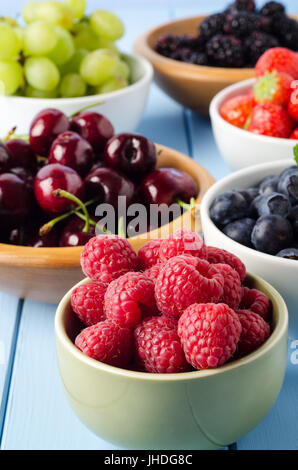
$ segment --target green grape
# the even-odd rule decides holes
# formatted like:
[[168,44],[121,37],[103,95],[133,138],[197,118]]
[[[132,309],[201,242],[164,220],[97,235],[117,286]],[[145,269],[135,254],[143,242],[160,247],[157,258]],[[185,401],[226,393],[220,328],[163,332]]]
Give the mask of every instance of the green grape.
[[29,24],[37,19],[36,12],[37,14],[38,2],[36,1],[29,1],[24,7],[22,13],[23,18],[26,23]]
[[24,33],[24,51],[26,55],[37,55],[39,56],[47,54],[52,50],[53,50],[57,43],[58,37],[57,33],[54,26],[44,21],[36,21],[36,22],[29,24]]
[[73,12],[76,19],[80,19],[84,17],[85,12],[86,8],[86,0],[64,0],[65,3],[72,11]]
[[19,53],[21,48],[21,43],[18,36],[12,27],[8,26],[7,24],[1,23],[0,26],[0,60],[12,59],[16,57]]
[[14,27],[13,28],[13,29],[15,33],[18,37],[20,42],[20,47],[22,50],[23,45],[24,35],[24,31],[26,31],[22,28],[18,26]]
[[9,95],[13,95],[21,85],[23,81],[22,67],[18,62],[11,60],[2,60],[0,63],[0,78],[1,88],[2,94]]
[[79,74],[78,74],[72,73],[74,74],[69,74],[64,76],[61,81],[60,88],[60,93],[61,97],[67,97],[65,98],[85,96],[86,90],[86,84]]
[[25,95],[26,97],[35,98],[41,98],[45,99],[52,98],[57,98],[58,96],[58,89],[56,88],[52,89],[54,90],[45,91],[39,90],[29,85],[27,85],[25,89]]
[[100,37],[113,41],[118,39],[122,37],[124,33],[124,26],[120,19],[115,15],[111,12],[104,10],[96,10],[91,14],[90,19],[90,24],[95,33]]
[[70,59],[70,60],[60,66],[60,71],[62,75],[65,75],[71,73],[78,73],[79,71],[80,66],[81,62],[83,59],[88,53],[88,51],[84,49],[79,49],[74,52],[74,53]]
[[116,67],[115,75],[120,76],[126,79],[127,80],[129,80],[131,74],[130,69],[127,63],[123,60],[119,60]]
[[38,2],[35,8],[35,12],[36,18],[34,19],[43,20],[49,22],[55,25],[60,26],[66,29],[70,29],[73,24],[74,16],[72,12],[68,7],[68,6],[57,1],[41,1],[43,2]]
[[94,86],[97,86],[102,84],[108,80],[114,75],[118,60],[118,56],[111,51],[106,49],[101,49],[94,51],[85,56],[81,63],[80,70],[80,74],[87,84]]
[[45,57],[29,57],[25,62],[24,70],[26,79],[29,84],[34,88],[45,91],[50,91],[57,87],[60,80],[60,75],[59,71],[57,67],[49,58]]
[[128,86],[128,81],[122,76],[115,76],[109,80],[99,87],[96,88],[96,94],[108,93],[124,88]]
[[106,40],[108,39],[100,38],[98,36],[98,48],[110,49],[111,50],[118,55],[120,55],[120,52],[115,43],[112,41]]
[[70,33],[66,30],[58,26],[55,28],[57,35],[58,39],[56,45],[52,51],[48,55],[49,58],[54,61],[57,65],[61,65],[70,60],[74,53],[75,49],[72,37]]
[[89,51],[92,51],[100,48],[100,41],[97,35],[93,31],[90,27],[88,23],[84,21],[74,25],[71,31],[72,31],[74,42],[76,49],[85,49]]

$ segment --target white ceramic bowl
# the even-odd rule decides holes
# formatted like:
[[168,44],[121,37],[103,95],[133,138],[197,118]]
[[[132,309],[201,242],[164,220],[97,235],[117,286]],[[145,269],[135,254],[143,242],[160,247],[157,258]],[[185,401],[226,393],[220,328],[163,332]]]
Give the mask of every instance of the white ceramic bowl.
[[27,134],[30,123],[36,114],[43,109],[48,108],[56,108],[61,110],[68,116],[84,107],[100,102],[103,102],[91,109],[102,114],[108,118],[112,123],[115,129],[116,133],[123,132],[131,132],[135,130],[140,121],[144,111],[153,75],[153,70],[151,64],[146,59],[134,54],[123,54],[130,66],[132,75],[132,84],[125,88],[110,93],[74,98],[43,99],[22,97],[17,96],[1,97],[0,100],[1,112],[3,117],[0,121],[0,137],[5,136],[12,127],[17,126],[16,134]]
[[296,141],[289,139],[285,139],[258,135],[236,127],[230,124],[221,117],[219,111],[224,102],[240,94],[246,94],[252,87],[255,82],[255,78],[243,81],[225,88],[214,97],[210,105],[210,114],[213,132],[219,150],[224,160],[232,170],[236,170],[261,163],[266,163],[291,158]]
[[213,185],[206,193],[203,199],[201,207],[201,215],[202,227],[206,244],[225,249],[237,255],[245,264],[248,271],[260,276],[275,287],[281,294],[284,298],[288,306],[290,313],[298,312],[298,261],[280,258],[260,252],[242,245],[228,237],[215,226],[209,215],[209,208],[215,197],[224,192],[234,189],[252,187],[267,175],[274,174],[278,174],[284,169],[293,164],[293,160],[279,160],[281,161],[258,165],[238,171],[224,178]]

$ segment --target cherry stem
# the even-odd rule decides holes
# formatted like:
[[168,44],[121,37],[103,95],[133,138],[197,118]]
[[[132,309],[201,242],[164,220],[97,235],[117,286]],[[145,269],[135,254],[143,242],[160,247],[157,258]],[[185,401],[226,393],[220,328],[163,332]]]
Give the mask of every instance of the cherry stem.
[[[42,226],[39,231],[40,236],[43,236],[49,233],[54,226],[55,225],[61,221],[69,217],[74,214],[77,215],[78,213],[81,209],[81,207],[73,209],[72,210],[53,219],[47,223]],[[98,197],[93,199],[85,203],[86,207],[98,201]]]
[[86,218],[86,219],[85,225],[81,232],[88,233],[89,231],[90,225],[90,221],[89,214],[84,203],[78,198],[72,194],[62,189],[56,189],[58,190],[54,190],[52,194],[56,197],[69,199],[75,203],[80,207],[84,214]]
[[100,105],[104,104],[104,101],[100,101],[89,105],[84,106],[84,107],[68,116],[69,119],[72,118],[82,112],[89,109],[94,107]]
[[186,210],[194,211],[196,208],[196,203],[194,198],[191,198],[190,201],[190,203],[186,203],[178,198],[176,201],[179,205],[181,207]]
[[118,221],[118,235],[121,237],[126,238],[125,230],[124,225],[124,218],[122,217],[120,217]]
[[[95,222],[91,219],[89,219],[90,226],[91,225],[95,227],[100,227],[101,231],[107,234],[111,234],[111,232],[104,227]],[[85,215],[80,213],[81,212],[75,212],[75,215],[79,217],[81,219],[85,221],[86,221],[86,219]]]

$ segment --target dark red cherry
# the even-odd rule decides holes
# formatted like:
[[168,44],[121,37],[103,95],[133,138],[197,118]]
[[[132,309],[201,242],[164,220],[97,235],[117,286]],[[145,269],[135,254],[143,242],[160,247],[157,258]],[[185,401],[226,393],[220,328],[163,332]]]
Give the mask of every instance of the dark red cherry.
[[84,232],[82,231],[85,225],[85,221],[75,216],[68,222],[61,234],[59,242],[59,247],[69,247],[82,246],[86,244],[91,238],[95,236],[95,226],[90,226],[89,232]]
[[140,188],[140,193],[144,201],[147,205],[154,204],[165,204],[170,205],[179,199],[185,202],[189,203],[190,199],[197,196],[198,192],[198,188],[196,183],[190,175],[183,171],[172,168],[161,168],[150,173],[142,182]]
[[104,150],[105,146],[107,142],[114,134],[114,130],[113,126],[109,120],[101,114],[89,111],[84,111],[74,116],[71,120],[70,124],[72,130],[78,133],[90,143],[93,148],[95,153],[99,156]]
[[156,148],[153,142],[143,136],[136,134],[123,133],[115,136],[110,139],[105,147],[104,158],[106,165],[124,174],[131,179],[141,181],[145,175],[154,170],[156,163],[157,155]]
[[7,171],[10,167],[10,161],[11,157],[7,148],[0,142],[0,173],[3,173]]
[[37,248],[48,247],[58,247],[59,245],[59,232],[54,226],[50,232],[45,235],[41,236],[37,230],[33,236],[28,240],[27,245],[33,247]]
[[26,141],[19,139],[13,139],[6,142],[6,147],[10,155],[10,168],[20,167],[29,170],[33,173],[36,173],[37,169],[37,159],[35,154],[28,143]]
[[11,173],[17,176],[25,182],[26,186],[32,190],[34,185],[34,176],[32,172],[28,169],[21,167],[17,167],[15,168],[11,168],[9,169],[9,173]]
[[60,214],[68,211],[73,203],[69,199],[57,197],[53,195],[53,191],[59,189],[65,190],[74,195],[80,199],[84,199],[85,191],[84,183],[76,171],[71,168],[58,164],[49,164],[40,169],[36,176],[34,183],[34,188],[35,196],[39,205],[44,211],[55,214],[55,213]]
[[76,132],[68,131],[59,135],[54,141],[50,149],[49,160],[48,158],[49,163],[58,163],[72,168],[82,176],[85,176],[90,170],[94,162],[94,155],[93,150],[90,144]]
[[89,173],[85,179],[86,190],[88,199],[98,196],[99,198],[99,202],[110,204],[116,208],[118,204],[118,196],[122,196],[126,197],[126,204],[127,206],[131,204],[133,200],[135,192],[134,184],[125,177],[110,168],[102,167],[96,169]]
[[16,227],[22,224],[26,219],[28,217],[34,206],[34,200],[32,191],[29,190],[23,180],[17,176],[9,173],[5,173],[0,176],[0,229],[8,227]]
[[31,147],[36,154],[43,156],[47,156],[52,143],[59,134],[69,130],[70,125],[67,116],[62,112],[57,109],[48,108],[38,113],[32,122],[29,133],[29,142]]

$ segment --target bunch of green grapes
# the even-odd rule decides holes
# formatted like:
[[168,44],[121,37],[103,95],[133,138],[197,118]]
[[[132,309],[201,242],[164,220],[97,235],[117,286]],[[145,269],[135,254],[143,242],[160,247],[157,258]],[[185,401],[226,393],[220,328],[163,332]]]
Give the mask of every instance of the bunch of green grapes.
[[86,0],[64,0],[60,2],[52,0],[50,1],[31,1],[25,5],[22,14],[26,26],[22,27],[12,18],[0,17],[0,94],[13,95],[41,98],[74,97],[111,92],[128,86],[130,79],[130,69],[114,43],[123,36],[124,30],[121,20],[111,12],[104,10],[96,10],[89,17],[85,17]]

